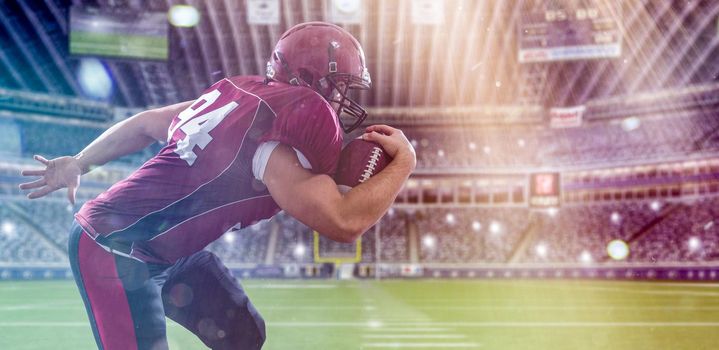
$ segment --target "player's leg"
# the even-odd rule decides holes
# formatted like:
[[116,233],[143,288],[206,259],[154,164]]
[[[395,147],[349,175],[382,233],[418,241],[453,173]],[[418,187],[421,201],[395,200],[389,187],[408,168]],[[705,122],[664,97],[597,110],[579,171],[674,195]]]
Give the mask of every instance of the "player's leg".
[[197,335],[211,349],[237,349],[248,350],[261,348],[265,339],[265,326],[264,321],[252,304],[240,285],[218,258],[210,252],[202,251],[181,260],[168,271],[168,277],[163,289],[163,299],[166,315]]
[[159,349],[167,349],[164,312],[160,293],[161,287],[153,280],[146,264],[129,258],[120,257],[107,251],[97,244],[76,224],[72,228],[69,244],[69,256],[74,277],[85,305],[98,348],[106,350]]

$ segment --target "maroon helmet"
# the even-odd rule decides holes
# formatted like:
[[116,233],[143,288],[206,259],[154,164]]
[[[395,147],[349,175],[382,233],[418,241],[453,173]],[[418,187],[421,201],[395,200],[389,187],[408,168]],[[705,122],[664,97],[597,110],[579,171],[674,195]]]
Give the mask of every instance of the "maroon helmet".
[[[307,22],[292,27],[281,36],[267,64],[266,78],[290,84],[309,87],[321,94],[328,102],[338,103],[337,115],[344,131],[348,133],[356,128],[363,122],[367,115],[366,111],[356,102],[346,95],[349,89],[370,89],[371,79],[366,66],[363,49],[357,40],[348,32],[342,28],[333,24],[321,22]],[[334,89],[338,92],[338,96],[331,96]]]

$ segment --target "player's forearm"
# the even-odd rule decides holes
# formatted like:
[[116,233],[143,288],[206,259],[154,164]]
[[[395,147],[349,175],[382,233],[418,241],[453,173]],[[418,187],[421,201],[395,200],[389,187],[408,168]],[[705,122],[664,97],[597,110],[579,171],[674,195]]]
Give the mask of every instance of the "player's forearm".
[[395,158],[386,168],[363,183],[355,187],[346,194],[341,201],[340,214],[348,227],[347,231],[353,234],[355,239],[373,225],[385,214],[396,198],[415,166],[413,155],[406,154]]
[[103,133],[78,154],[74,157],[79,161],[83,174],[89,172],[93,167],[102,165],[108,162],[129,154],[142,150],[156,141],[144,132],[144,127],[142,124],[143,113],[149,112],[143,112],[133,117],[125,120],[114,125]]

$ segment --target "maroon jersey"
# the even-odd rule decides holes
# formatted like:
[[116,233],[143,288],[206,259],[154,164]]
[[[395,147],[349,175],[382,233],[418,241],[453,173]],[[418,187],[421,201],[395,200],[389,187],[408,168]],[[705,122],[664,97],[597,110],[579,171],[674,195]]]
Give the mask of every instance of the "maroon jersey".
[[174,118],[168,132],[168,143],[159,153],[128,177],[84,205],[76,215],[78,222],[99,244],[121,255],[128,255],[144,261],[169,263],[200,250],[234,226],[244,227],[270,217],[280,210],[265,186],[252,175],[252,158],[259,144],[266,141],[276,141],[294,147],[308,159],[314,173],[333,174],[336,168],[342,143],[342,135],[335,112],[323,98],[311,89],[272,82],[266,85],[261,77],[237,77],[221,80],[213,85],[187,109]]

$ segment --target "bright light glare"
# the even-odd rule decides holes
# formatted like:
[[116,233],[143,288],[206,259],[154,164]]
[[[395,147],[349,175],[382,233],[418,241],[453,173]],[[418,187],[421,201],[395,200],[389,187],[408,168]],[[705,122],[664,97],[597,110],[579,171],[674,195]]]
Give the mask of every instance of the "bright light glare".
[[476,143],[472,142],[471,141],[468,145],[469,149],[473,151],[476,150],[477,146]]
[[629,254],[629,248],[626,242],[618,239],[616,240],[612,240],[607,246],[607,252],[610,257],[615,260],[622,260],[626,258]]
[[8,237],[15,237],[16,231],[16,227],[14,223],[10,221],[7,220],[2,222],[2,224],[1,229],[3,234]]
[[650,207],[653,211],[657,212],[658,211],[661,209],[661,203],[657,201],[653,201],[652,203],[651,201]]
[[636,117],[628,117],[623,120],[621,124],[622,129],[627,132],[632,131],[640,127],[641,123],[640,119]]
[[480,222],[478,221],[473,221],[472,224],[472,229],[477,232],[481,230],[482,226]]
[[446,222],[451,225],[452,225],[456,222],[454,214],[450,213],[449,212],[446,216]]
[[199,22],[200,18],[200,14],[198,10],[194,7],[189,5],[175,5],[169,8],[168,17],[169,21],[173,26],[182,27],[192,27],[196,26]]
[[527,144],[526,143],[524,139],[519,139],[517,142],[517,143],[519,147],[523,147]]
[[82,90],[88,97],[100,99],[108,98],[111,94],[113,89],[113,84],[112,79],[105,67],[97,58],[83,58],[80,62],[77,73],[78,82]]
[[621,220],[621,216],[619,213],[615,212],[613,212],[610,217],[612,223],[617,224],[619,224]]
[[588,251],[584,250],[581,254],[580,257],[580,261],[584,263],[591,263],[592,261],[593,260],[591,255]]
[[489,226],[489,229],[490,233],[495,234],[499,234],[501,231],[501,225],[500,223],[496,221],[492,221]]
[[234,242],[236,237],[234,232],[228,232],[230,233],[226,233],[223,238],[224,238],[224,241],[228,243],[232,243]]
[[690,250],[692,251],[696,251],[700,249],[702,244],[700,239],[697,237],[691,237],[688,241],[688,245]]
[[440,149],[440,150],[437,151],[437,153],[439,157],[443,157],[445,156],[445,152],[444,151]]
[[551,217],[555,217],[558,213],[558,211],[559,209],[555,207],[551,207],[547,209],[547,214]]
[[297,244],[294,249],[294,252],[293,252],[296,257],[301,257],[305,255],[306,251],[306,247],[302,244]]
[[487,146],[484,146],[483,148],[483,152],[486,154],[490,154],[491,152],[491,147]]
[[548,249],[546,245],[547,244],[541,243],[535,247],[535,250],[538,256],[542,257],[546,257],[548,250]]
[[434,248],[436,244],[436,239],[434,236],[430,235],[425,235],[422,239],[422,241],[423,245],[427,248]]
[[371,328],[378,328],[382,327],[383,323],[381,321],[371,320],[369,321],[368,322],[368,327]]

